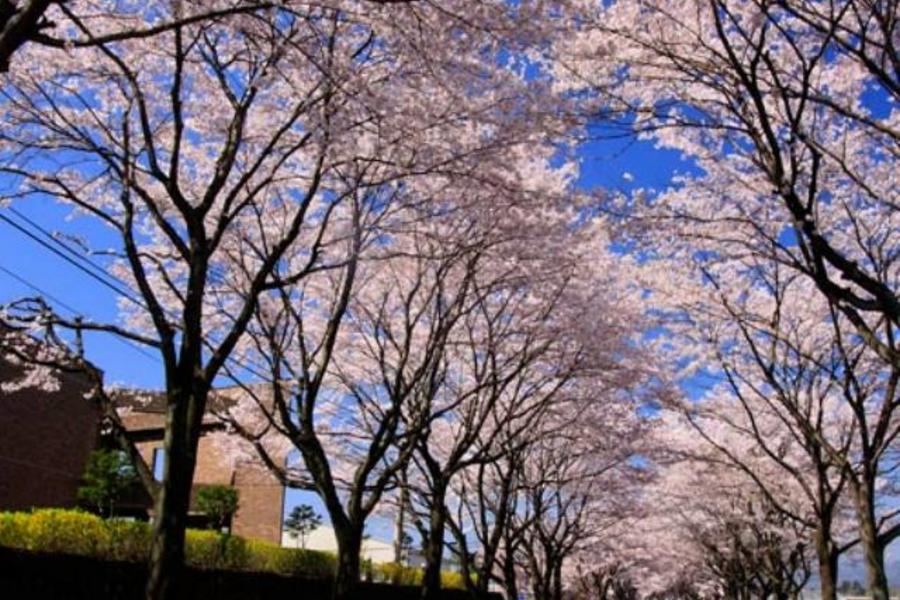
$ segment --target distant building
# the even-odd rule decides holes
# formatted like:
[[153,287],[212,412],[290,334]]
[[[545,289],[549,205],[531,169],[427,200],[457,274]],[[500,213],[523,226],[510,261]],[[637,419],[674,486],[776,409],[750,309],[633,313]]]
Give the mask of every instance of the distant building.
[[[392,543],[372,538],[367,538],[363,540],[361,551],[361,558],[370,560],[374,563],[383,563],[392,562],[394,558],[394,548]],[[337,543],[333,527],[321,525],[307,535],[305,549],[335,553],[337,552]],[[303,548],[300,536],[295,536],[290,532],[286,530],[282,532],[281,546],[291,548]]]
[[[111,445],[102,435],[103,417],[100,407],[86,397],[92,386],[85,376],[75,373],[60,373],[58,391],[29,387],[0,394],[0,510],[17,511],[51,507],[74,508],[79,506],[77,496],[88,457],[94,449]],[[207,485],[231,485],[239,492],[239,509],[232,522],[233,534],[280,544],[281,538],[284,488],[259,460],[237,462],[225,455],[208,434],[222,427],[211,418],[206,417],[200,439],[188,525],[205,525],[205,516],[194,508],[197,491]],[[129,437],[153,472],[161,476],[164,457],[165,396],[157,392],[130,390],[115,394],[114,399]],[[152,501],[144,489],[139,486],[120,503],[120,513],[143,518],[152,517]],[[14,381],[22,376],[24,370],[6,359],[0,359],[0,383]],[[211,398],[210,402],[228,402],[226,392]]]
[[[237,489],[239,496],[239,508],[232,521],[231,530],[235,535],[268,541],[278,545],[281,541],[284,488],[260,461],[243,460],[236,462],[233,457],[227,456],[208,434],[223,428],[213,417],[204,417],[203,432],[199,441],[189,517],[189,524],[200,525],[205,522],[205,516],[194,508],[196,492],[206,485],[230,485]],[[165,399],[164,394],[130,391],[116,396],[116,406],[122,410],[122,422],[147,465],[161,477],[163,463],[165,459],[163,445],[165,418]],[[228,402],[227,396],[222,394],[210,399],[211,403]]]

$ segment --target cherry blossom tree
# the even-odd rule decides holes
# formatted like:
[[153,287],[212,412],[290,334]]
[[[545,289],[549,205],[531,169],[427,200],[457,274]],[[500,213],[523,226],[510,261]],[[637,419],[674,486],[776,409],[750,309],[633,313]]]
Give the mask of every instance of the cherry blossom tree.
[[[242,438],[252,441],[265,462],[287,485],[310,486],[322,496],[339,540],[341,566],[337,586],[343,594],[357,582],[359,573],[359,546],[365,522],[407,463],[421,433],[432,421],[431,399],[445,384],[451,336],[461,316],[474,310],[485,296],[495,293],[512,272],[522,277],[511,254],[503,257],[514,265],[492,271],[485,267],[488,253],[500,258],[500,243],[508,253],[515,245],[504,242],[514,228],[494,225],[494,215],[529,199],[500,189],[491,184],[485,189],[470,179],[463,190],[452,184],[439,189],[442,198],[464,198],[453,210],[433,215],[412,199],[396,211],[384,211],[385,202],[376,203],[380,210],[350,217],[348,236],[338,236],[332,255],[344,244],[351,259],[342,268],[323,271],[293,287],[283,286],[264,298],[252,326],[247,331],[248,352],[257,356],[271,385],[260,394],[254,386],[245,386],[250,406],[222,415]],[[270,455],[278,443],[291,445],[301,453],[306,470],[299,476]],[[495,200],[490,210],[479,209],[472,201],[484,192]],[[402,194],[422,193],[413,183]],[[547,228],[546,220],[534,229]]]
[[[773,506],[764,491],[735,464],[722,460],[719,451],[700,436],[685,435],[675,451],[669,441],[669,425],[658,427],[664,444],[656,454],[652,483],[641,488],[635,501],[636,510],[614,529],[601,546],[609,556],[605,564],[585,560],[580,580],[598,570],[600,576],[587,579],[613,588],[613,584],[627,588],[630,581],[646,598],[744,598],[763,597],[796,598],[811,574],[812,529],[784,513],[784,505],[798,512],[804,510],[802,494],[793,485],[780,492],[780,507]],[[688,435],[692,428],[685,424],[683,430]]]
[[[452,479],[461,471],[474,465],[497,461],[507,449],[497,443],[499,437],[507,441],[522,438],[524,432],[535,427],[547,414],[570,380],[578,375],[579,352],[556,342],[559,331],[540,327],[554,307],[538,300],[527,290],[537,282],[529,280],[526,287],[515,285],[490,293],[488,288],[471,312],[462,319],[459,335],[450,340],[452,347],[448,353],[446,383],[430,402],[430,424],[418,442],[413,459],[421,476],[416,499],[422,502],[428,514],[424,595],[430,598],[439,586],[446,525],[446,500]],[[484,277],[474,285],[484,290]],[[558,299],[558,292],[550,292],[549,297]],[[551,281],[542,281],[544,286],[551,286]]]
[[678,511],[686,521],[688,539],[703,556],[703,563],[712,578],[717,581],[724,597],[744,598],[759,597],[797,598],[810,575],[808,529],[792,520],[773,507],[752,483],[741,477],[730,477],[714,464],[709,463],[703,466],[691,465],[695,478],[699,471],[702,479],[713,475],[719,484],[712,489],[716,495],[712,499],[707,495],[699,502],[679,507]]
[[635,600],[639,597],[637,589],[634,584],[618,563],[606,566],[592,568],[588,573],[579,573],[575,595],[580,600],[596,599],[601,600]]
[[[338,594],[348,594],[360,577],[359,553],[366,521],[409,458],[421,429],[427,424],[428,412],[416,412],[421,397],[438,384],[447,335],[462,310],[469,304],[470,282],[476,263],[475,257],[447,248],[426,250],[421,239],[410,245],[377,245],[376,253],[388,252],[397,256],[378,256],[350,266],[337,283],[332,295],[314,294],[307,288],[311,304],[302,307],[300,300],[280,289],[281,301],[276,310],[270,306],[248,333],[259,347],[261,359],[269,363],[271,385],[264,400],[254,395],[256,407],[225,416],[243,438],[253,440],[265,461],[288,485],[298,485],[284,467],[271,458],[265,435],[272,429],[302,454],[305,471],[302,476],[323,499],[335,531],[339,549]],[[431,252],[443,252],[437,259]]]
[[[516,420],[505,420],[497,433],[484,429],[482,439],[493,446],[491,461],[473,461],[450,480],[451,489],[446,500],[447,522],[456,542],[453,551],[457,554],[472,592],[485,594],[493,581],[502,585],[508,596],[515,597],[522,585],[530,585],[539,597],[554,597],[573,584],[569,562],[579,552],[590,553],[596,540],[624,515],[642,478],[640,470],[627,461],[641,453],[645,422],[637,415],[634,391],[620,380],[599,377],[597,372],[587,368],[542,399],[544,413],[526,428],[517,427]],[[638,369],[623,369],[621,373],[635,385],[642,375]]]
[[[475,592],[486,592],[500,554],[500,545],[513,543],[507,529],[516,501],[514,481],[520,472],[523,448],[564,422],[564,415],[585,414],[591,401],[605,407],[624,402],[625,390],[641,376],[627,343],[634,321],[612,318],[611,306],[623,305],[630,294],[621,280],[627,261],[613,268],[614,258],[598,241],[599,231],[591,228],[584,235],[572,231],[564,220],[558,234],[563,241],[550,264],[540,255],[522,261],[518,268],[528,276],[511,271],[491,293],[478,293],[475,307],[461,318],[447,354],[448,370],[442,387],[430,400],[430,421],[413,454],[414,469],[410,485],[414,502],[427,523],[422,532],[426,542],[425,597],[437,590],[446,528],[450,527],[464,572],[478,572],[478,577],[468,582]],[[477,566],[469,560],[468,524],[473,524],[481,559]],[[550,220],[543,220],[539,237],[524,237],[528,248],[536,242],[552,243]],[[476,288],[484,291],[489,265],[473,280]],[[457,514],[468,523],[453,521],[448,500],[457,498]],[[474,516],[495,510],[490,525]],[[585,329],[584,314],[593,314],[591,329]],[[467,495],[476,505],[468,506],[460,498]],[[498,484],[499,496],[495,498],[490,486]],[[590,275],[595,267],[605,278]],[[475,485],[466,495],[462,488]]]
[[[276,6],[275,2],[250,2],[222,3],[180,2],[177,10],[171,15],[162,15],[154,22],[150,23],[123,3],[65,3],[58,0],[5,0],[0,7],[0,71],[7,72],[12,55],[27,42],[60,49],[93,46],[120,40],[146,38],[196,22],[225,18],[235,14],[247,13]],[[93,27],[80,31],[79,24],[96,22],[98,16],[102,25],[96,31]]]
[[637,448],[635,442],[640,439],[641,425],[626,417],[621,420],[632,425],[618,430],[626,436],[589,437],[589,429],[579,427],[558,438],[551,437],[533,446],[525,465],[525,480],[523,488],[521,518],[525,523],[520,553],[526,568],[528,582],[536,598],[559,600],[566,589],[573,586],[573,560],[580,552],[591,552],[597,539],[606,534],[629,509],[635,498],[636,485],[644,479],[639,469],[628,462]]
[[894,227],[897,197],[897,84],[896,5],[860,3],[686,1],[589,5],[579,34],[571,36],[563,75],[567,89],[591,90],[608,114],[623,114],[623,124],[658,144],[681,153],[690,169],[659,195],[642,189],[627,210],[637,207],[660,231],[653,249],[680,262],[700,262],[700,277],[709,277],[732,299],[755,280],[746,274],[751,262],[781,266],[784,279],[801,278],[822,298],[820,318],[833,326],[832,348],[841,374],[855,390],[844,399],[855,421],[853,451],[860,458],[848,475],[872,594],[880,600],[888,596],[882,548],[897,532],[878,507],[877,473],[892,473],[892,465],[883,463],[897,434],[895,391],[897,306]]
[[[562,131],[550,107],[545,80],[539,76],[525,83],[514,56],[529,27],[506,39],[545,8],[529,3],[507,10],[504,3],[473,6],[481,26],[472,28],[453,11],[408,2],[336,2],[273,6],[211,18],[198,17],[214,7],[178,3],[122,13],[122,7],[79,3],[53,4],[46,18],[62,23],[75,42],[19,45],[2,88],[3,133],[0,148],[6,197],[26,201],[33,196],[54,197],[97,225],[95,250],[117,244],[105,253],[107,266],[123,284],[122,322],[106,323],[67,318],[19,303],[5,313],[10,321],[63,330],[107,332],[160,353],[167,395],[166,466],[156,503],[148,598],[170,597],[182,563],[184,526],[200,427],[210,390],[225,369],[249,377],[256,368],[242,357],[245,331],[264,309],[259,298],[298,285],[316,272],[352,274],[362,238],[372,223],[390,213],[395,201],[430,202],[456,178],[489,179],[508,168],[500,150],[516,146],[524,161],[536,136]],[[123,19],[131,21],[140,35],[119,35]],[[29,380],[40,381],[44,365],[33,365]]]
[[[742,265],[756,278],[747,278],[747,287],[734,293],[707,270],[707,283],[692,287],[687,276],[676,294],[656,293],[669,314],[673,360],[687,361],[687,370],[710,369],[717,374],[701,400],[674,402],[670,407],[681,413],[685,423],[669,423],[672,450],[684,446],[683,438],[698,435],[720,454],[719,459],[733,465],[757,485],[769,504],[795,524],[813,531],[823,597],[834,597],[838,556],[855,542],[837,529],[852,470],[854,439],[853,418],[846,405],[844,358],[840,346],[834,343],[834,326],[828,319],[827,302],[809,291],[807,279],[787,276],[780,266],[752,260]],[[777,497],[786,480],[796,484],[808,503],[799,511]],[[666,263],[664,276],[671,279],[673,265]]]

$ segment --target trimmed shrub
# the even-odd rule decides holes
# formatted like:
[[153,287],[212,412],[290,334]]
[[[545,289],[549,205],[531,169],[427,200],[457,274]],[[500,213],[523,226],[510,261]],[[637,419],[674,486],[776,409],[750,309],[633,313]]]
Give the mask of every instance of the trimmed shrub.
[[422,569],[391,562],[375,565],[376,575],[377,579],[397,585],[420,585],[423,577],[423,573]]
[[[422,568],[408,566],[396,563],[383,563],[374,565],[373,569],[376,580],[404,586],[420,586],[424,575]],[[448,571],[441,571],[441,588],[446,589],[465,589],[465,584],[462,573]]]
[[[93,514],[78,510],[42,509],[31,512],[0,512],[0,546],[39,552],[78,555],[117,561],[144,562],[150,554],[151,530],[149,523],[116,519],[105,520]],[[189,567],[205,570],[240,571],[278,574],[316,579],[328,579],[336,572],[337,558],[331,553],[282,547],[256,540],[251,540],[207,530],[187,530],[185,544],[185,562]],[[422,583],[423,569],[392,563],[370,565],[373,579],[397,585],[416,586]],[[441,572],[442,587],[449,589],[464,589],[462,574]]]
[[230,533],[230,524],[233,516],[239,508],[239,494],[236,488],[225,485],[210,485],[198,488],[196,501],[198,509],[207,516],[211,528],[221,532],[227,525]]
[[223,535],[214,531],[188,530],[186,534],[185,547],[185,560],[188,565],[204,569],[235,570],[245,570],[250,562],[248,549],[246,540],[237,536]]
[[333,575],[337,568],[337,561],[336,556],[330,553],[298,549],[284,548],[251,539],[248,543],[250,550],[250,563],[247,570],[279,573],[296,576],[303,576],[329,578]]
[[445,589],[458,589],[460,590],[465,589],[465,581],[462,573],[447,571],[441,571],[441,586]]
[[86,512],[55,509],[46,509],[30,513],[1,513],[0,518],[0,541],[3,545],[35,551],[62,553],[70,553],[91,556],[104,556],[110,545],[110,531],[103,520]]
[[149,555],[151,544],[151,530],[148,523],[137,521],[115,520],[105,521],[110,533],[110,545],[104,557],[110,560],[136,562],[144,562]]
[[[148,523],[115,519],[105,520],[95,515],[78,510],[42,509],[29,513],[0,513],[0,546],[42,552],[87,556],[119,561],[142,562],[148,559],[151,543],[151,529]],[[330,578],[336,569],[336,558],[328,553],[279,547],[272,544],[204,530],[187,530],[185,544],[185,560],[188,565],[199,569],[267,572],[288,575]]]
[[0,514],[0,546],[19,548],[24,548],[23,543],[29,538],[26,529],[28,522],[27,513],[15,513],[5,512]]

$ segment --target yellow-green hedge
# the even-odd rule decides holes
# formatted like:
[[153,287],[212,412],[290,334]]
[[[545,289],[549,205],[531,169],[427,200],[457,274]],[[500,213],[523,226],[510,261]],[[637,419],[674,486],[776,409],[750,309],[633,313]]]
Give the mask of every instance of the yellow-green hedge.
[[381,564],[376,564],[372,566],[374,578],[397,585],[408,585],[413,586],[420,585],[422,580],[423,574],[422,569],[411,567],[396,563],[385,563]]
[[445,589],[465,589],[465,584],[463,574],[457,572],[443,571],[441,573],[441,586]]
[[[95,515],[78,510],[42,509],[31,512],[0,512],[0,546],[19,548],[34,551],[83,555],[112,560],[140,562],[146,560],[149,554],[151,535],[149,524],[143,522],[114,519],[105,520]],[[213,531],[187,530],[186,535],[186,564],[200,568],[264,572],[326,578],[332,576],[336,568],[336,557],[330,553],[282,547],[260,541],[225,535]],[[399,585],[421,585],[422,569],[393,563],[370,565],[375,579]],[[441,572],[442,587],[450,589],[464,589],[464,582],[461,573]]]
[[[372,565],[373,574],[376,579],[398,585],[416,586],[421,585],[423,577],[423,571],[421,568],[411,567],[396,563],[384,563]],[[441,571],[441,587],[445,589],[464,589],[465,586],[462,574],[454,572]]]
[[[30,513],[18,512],[0,512],[0,545],[35,551],[84,555],[113,560],[145,561],[149,554],[151,534],[148,523],[112,519],[107,521],[87,512],[56,509],[42,509]],[[336,558],[328,553],[281,547],[259,541],[224,535],[211,531],[187,530],[186,535],[186,563],[199,568],[266,572],[317,577],[329,577],[335,572]]]

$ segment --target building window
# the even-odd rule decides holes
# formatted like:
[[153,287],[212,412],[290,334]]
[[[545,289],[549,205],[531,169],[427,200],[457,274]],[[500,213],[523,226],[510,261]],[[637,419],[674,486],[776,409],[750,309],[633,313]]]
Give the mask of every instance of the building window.
[[165,452],[164,448],[159,447],[153,449],[153,464],[152,466],[154,478],[158,481],[162,481],[165,461]]

